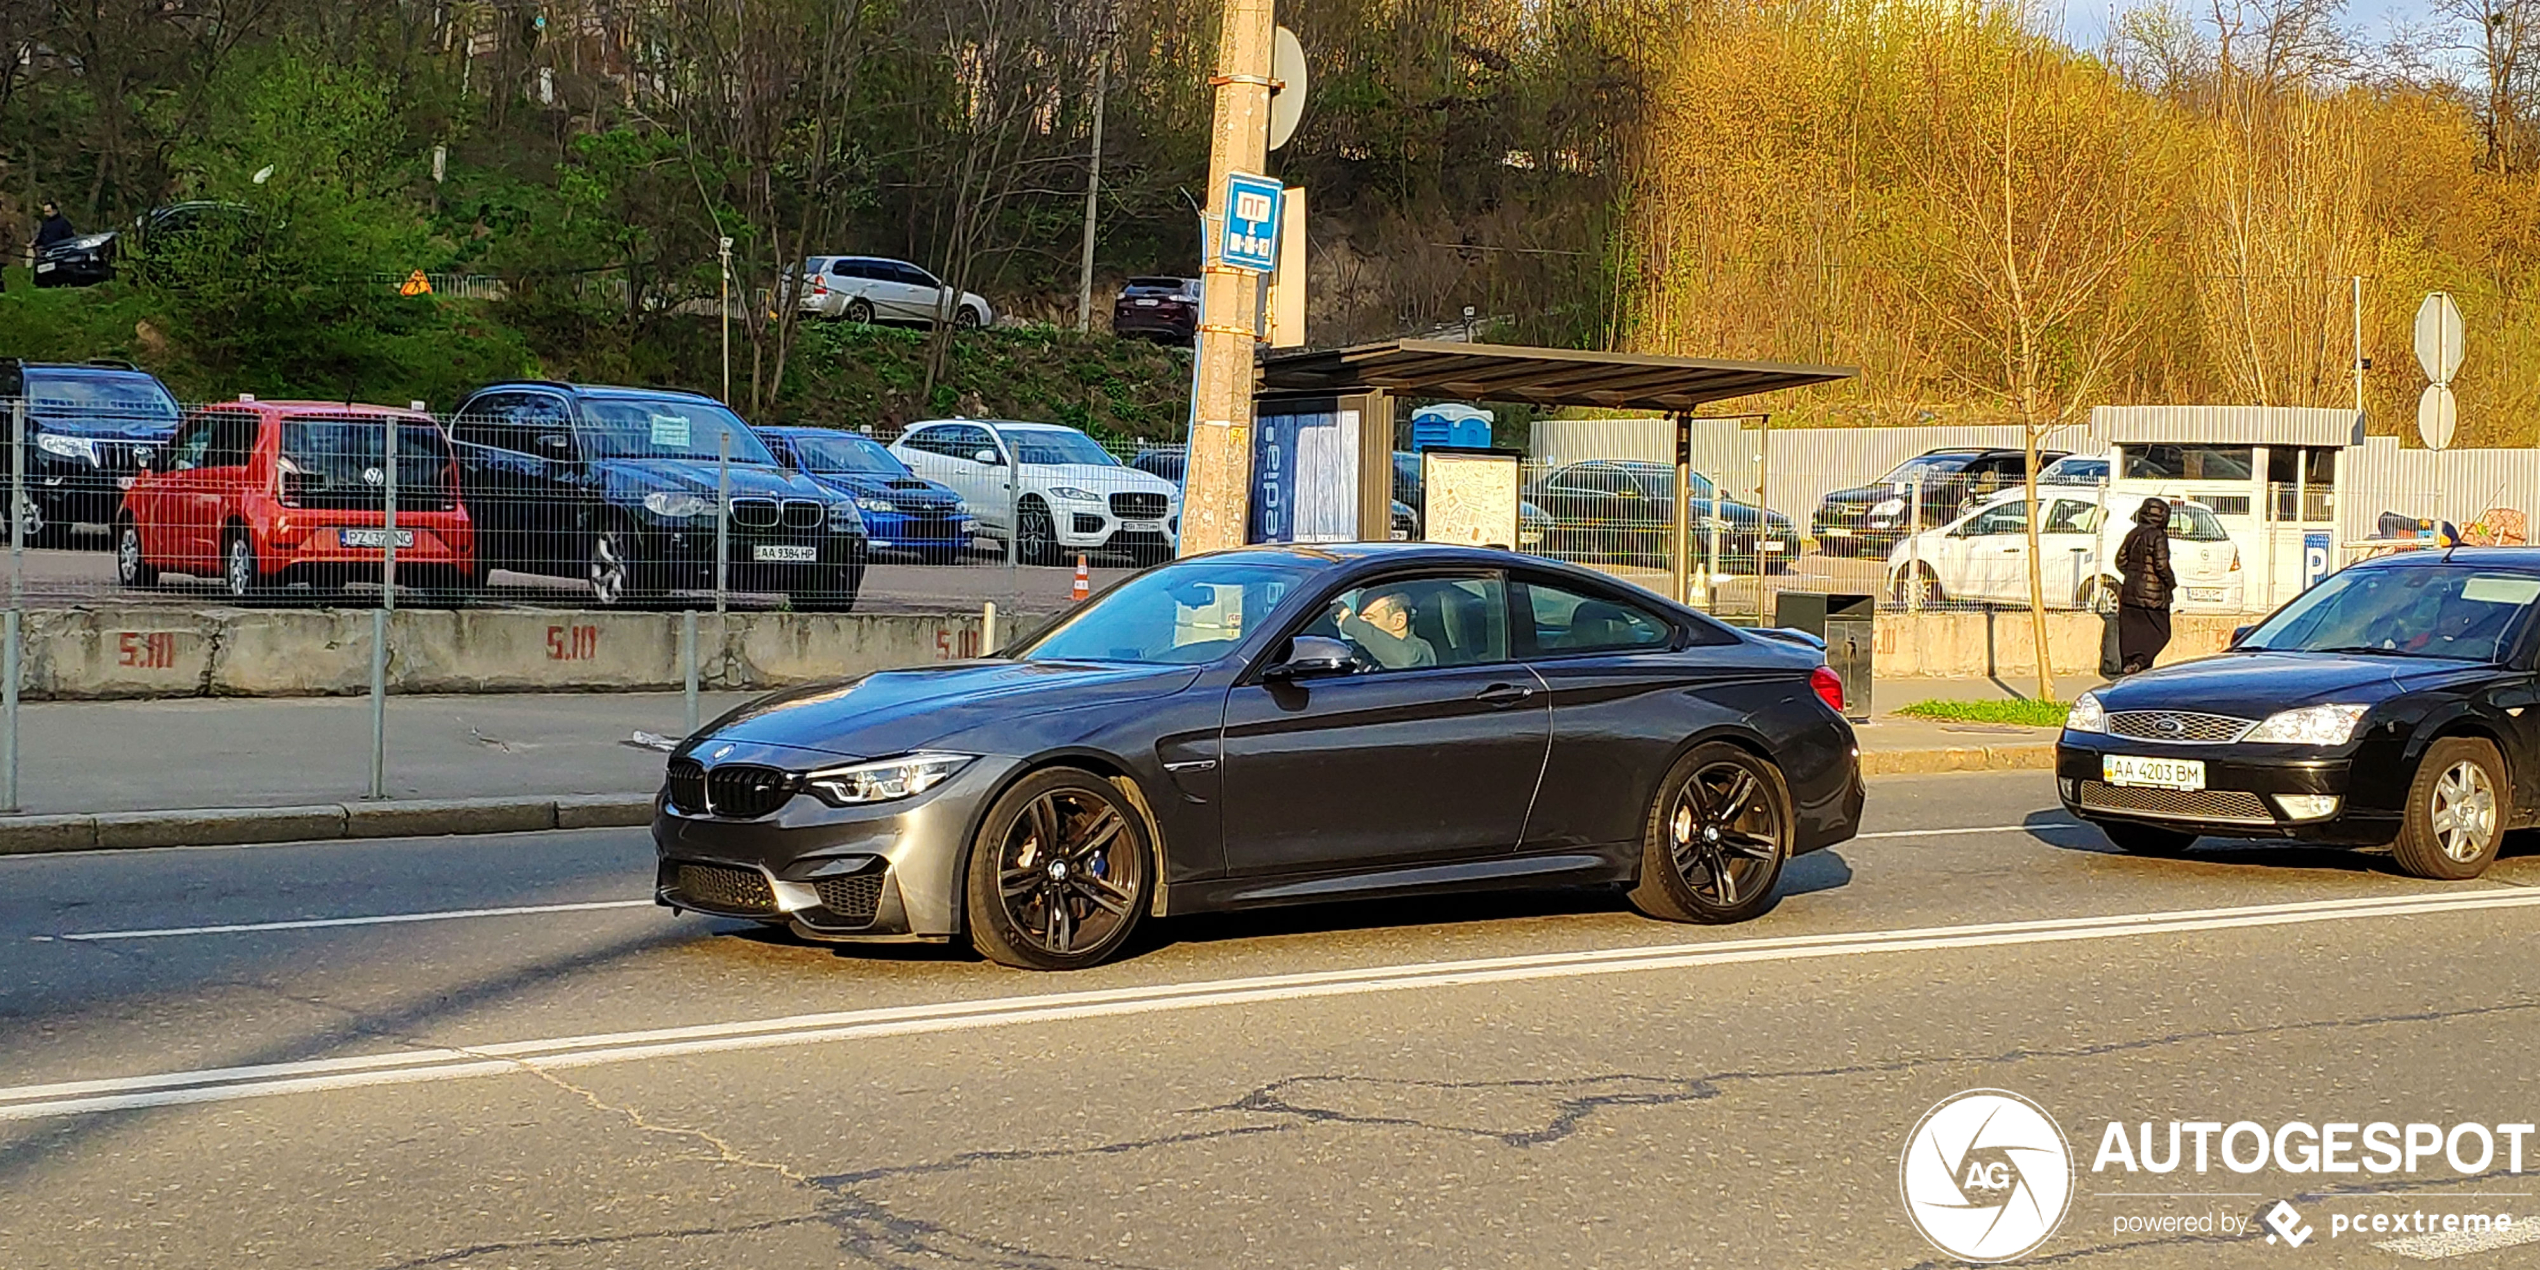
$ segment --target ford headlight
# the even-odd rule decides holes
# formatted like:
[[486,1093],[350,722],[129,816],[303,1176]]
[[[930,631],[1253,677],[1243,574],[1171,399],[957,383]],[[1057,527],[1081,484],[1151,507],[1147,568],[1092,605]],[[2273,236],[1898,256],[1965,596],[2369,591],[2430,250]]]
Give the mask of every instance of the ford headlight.
[[1048,491],[1052,496],[1063,501],[1084,502],[1103,502],[1102,497],[1097,493],[1077,487],[1061,486],[1052,486]]
[[2104,733],[2106,729],[2106,717],[2104,709],[2095,692],[2084,692],[2072,704],[2064,725],[2065,730],[2088,733]]
[[95,440],[88,438],[45,433],[37,436],[36,443],[39,450],[56,456],[81,460],[92,466],[98,465],[99,461]]
[[652,493],[644,497],[643,506],[654,515],[671,519],[685,519],[707,514],[714,510],[716,500],[699,494],[689,493]]
[[1869,510],[1869,514],[1875,516],[1890,516],[1900,514],[1906,509],[1905,500],[1891,497],[1875,504]]
[[972,761],[976,756],[942,752],[919,752],[895,758],[825,769],[806,774],[803,787],[823,801],[836,806],[852,806],[909,798],[943,783]]
[[2249,742],[2280,743],[2320,746],[2341,745],[2350,739],[2357,724],[2369,707],[2362,705],[2338,705],[2332,704],[2284,711],[2270,716],[2242,739]]
[[897,509],[887,498],[866,496],[854,500],[854,507],[862,512],[891,513]]

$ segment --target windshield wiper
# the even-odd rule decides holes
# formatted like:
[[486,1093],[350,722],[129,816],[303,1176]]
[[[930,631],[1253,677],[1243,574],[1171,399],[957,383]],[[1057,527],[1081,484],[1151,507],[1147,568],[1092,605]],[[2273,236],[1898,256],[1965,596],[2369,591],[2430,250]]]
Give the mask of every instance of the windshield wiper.
[[2288,649],[2272,649],[2266,651],[2300,651],[2326,653],[2378,655],[2385,656],[2414,657],[2416,654],[2397,649],[2363,645],[2348,645],[2316,648]]

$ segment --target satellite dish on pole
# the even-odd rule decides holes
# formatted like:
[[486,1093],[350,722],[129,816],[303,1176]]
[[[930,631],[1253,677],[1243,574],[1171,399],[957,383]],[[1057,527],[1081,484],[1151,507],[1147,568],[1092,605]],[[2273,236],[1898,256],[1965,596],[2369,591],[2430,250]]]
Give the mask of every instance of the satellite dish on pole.
[[1272,89],[1268,143],[1269,150],[1280,149],[1291,139],[1301,119],[1307,91],[1307,70],[1301,42],[1292,31],[1283,26],[1275,29],[1273,42]]

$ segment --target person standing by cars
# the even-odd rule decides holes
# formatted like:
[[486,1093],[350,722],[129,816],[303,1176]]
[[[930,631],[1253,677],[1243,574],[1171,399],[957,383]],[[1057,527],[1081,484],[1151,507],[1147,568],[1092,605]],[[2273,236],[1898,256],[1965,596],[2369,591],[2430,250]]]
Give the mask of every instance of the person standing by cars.
[[2147,498],[2135,514],[2136,526],[2121,543],[2116,557],[2121,576],[2118,639],[2121,673],[2131,675],[2148,669],[2171,638],[2170,605],[2177,583],[2171,567],[2167,531],[2170,509],[2166,499]]
[[31,245],[37,253],[77,236],[76,229],[53,201],[47,201],[41,205],[43,216]]

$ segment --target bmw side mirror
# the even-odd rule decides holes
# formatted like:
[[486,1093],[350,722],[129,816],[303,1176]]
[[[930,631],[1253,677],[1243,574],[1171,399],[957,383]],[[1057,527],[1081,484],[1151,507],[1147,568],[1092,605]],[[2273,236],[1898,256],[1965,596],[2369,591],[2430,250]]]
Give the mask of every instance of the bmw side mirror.
[[1357,667],[1351,648],[1344,641],[1322,636],[1301,635],[1292,639],[1286,660],[1268,668],[1264,673],[1266,679],[1289,681],[1354,673]]

